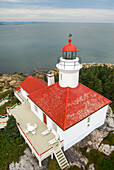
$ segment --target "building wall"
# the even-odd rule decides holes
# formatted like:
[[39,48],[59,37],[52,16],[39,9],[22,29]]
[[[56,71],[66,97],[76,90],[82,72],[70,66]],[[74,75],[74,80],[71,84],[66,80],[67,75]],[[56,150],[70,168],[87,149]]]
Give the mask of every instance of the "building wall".
[[[99,110],[93,114],[86,118],[70,128],[64,131],[59,131],[60,138],[64,140],[64,150],[66,150],[84,138],[95,129],[102,125],[104,122],[106,117],[106,113],[108,106],[105,106],[105,107]],[[90,122],[88,122],[88,119],[90,119]]]
[[28,97],[29,94],[22,88],[21,89],[21,94],[26,98],[24,99],[28,99],[27,95]]
[[41,109],[35,104],[34,103],[33,101],[29,99],[29,101],[31,108],[32,112],[43,122],[43,113]]

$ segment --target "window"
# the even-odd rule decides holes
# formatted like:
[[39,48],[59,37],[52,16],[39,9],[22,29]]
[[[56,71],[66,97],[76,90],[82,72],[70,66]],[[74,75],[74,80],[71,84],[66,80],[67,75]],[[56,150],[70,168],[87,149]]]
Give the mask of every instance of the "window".
[[89,128],[90,124],[90,117],[88,117],[87,121],[87,125]]
[[88,122],[90,122],[90,117],[88,117]]
[[38,111],[36,104],[35,106],[34,104],[34,108],[37,113]]

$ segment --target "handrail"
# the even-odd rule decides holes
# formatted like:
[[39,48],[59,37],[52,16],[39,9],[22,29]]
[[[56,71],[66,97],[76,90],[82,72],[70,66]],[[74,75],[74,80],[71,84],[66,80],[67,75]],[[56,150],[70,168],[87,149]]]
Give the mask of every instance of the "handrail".
[[0,122],[1,123],[8,123],[6,122]]
[[52,147],[48,149],[47,150],[40,154],[40,156],[52,149],[54,148]]
[[41,156],[45,153],[52,149],[54,147],[52,147],[45,151],[40,154],[38,153],[30,141],[27,137],[25,133],[24,133],[22,129],[18,123],[17,121],[16,123],[17,125],[20,129],[30,144],[33,148],[34,150],[38,155],[39,156]]
[[17,106],[17,103],[6,107],[7,113],[10,114],[10,109],[15,108],[13,107]]
[[24,133],[22,129],[18,123],[17,121],[16,123],[17,125],[20,129],[30,144],[33,148],[34,150],[38,155],[39,157],[39,154],[34,147],[30,141],[27,137],[25,133]]
[[22,100],[22,103],[24,103],[24,101],[19,95],[16,91],[13,92],[17,94],[16,95]]

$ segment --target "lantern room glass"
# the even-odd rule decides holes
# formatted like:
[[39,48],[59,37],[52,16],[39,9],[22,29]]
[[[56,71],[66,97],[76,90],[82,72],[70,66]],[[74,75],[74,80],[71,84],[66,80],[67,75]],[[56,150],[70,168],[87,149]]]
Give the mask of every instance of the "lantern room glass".
[[77,52],[62,52],[62,57],[65,59],[69,59],[67,60],[71,59],[71,60],[76,58],[77,56]]

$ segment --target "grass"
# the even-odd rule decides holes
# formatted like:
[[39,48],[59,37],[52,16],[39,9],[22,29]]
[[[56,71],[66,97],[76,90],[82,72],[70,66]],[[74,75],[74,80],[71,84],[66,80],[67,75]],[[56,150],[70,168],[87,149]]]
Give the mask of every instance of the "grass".
[[86,167],[87,170],[89,165],[90,164],[94,163],[95,167],[96,170],[113,170],[114,168],[114,152],[111,152],[113,153],[109,156],[106,156],[106,155],[102,153],[97,150],[94,149],[87,153],[87,151],[86,153],[87,147],[83,147],[85,148],[80,148],[80,150],[82,153],[84,155],[88,158],[89,162]]
[[114,134],[111,132],[109,132],[108,136],[103,139],[102,143],[105,144],[114,145]]

